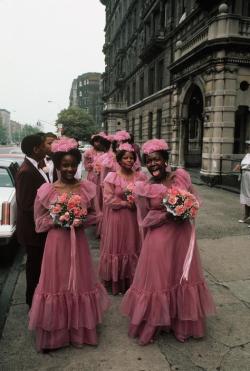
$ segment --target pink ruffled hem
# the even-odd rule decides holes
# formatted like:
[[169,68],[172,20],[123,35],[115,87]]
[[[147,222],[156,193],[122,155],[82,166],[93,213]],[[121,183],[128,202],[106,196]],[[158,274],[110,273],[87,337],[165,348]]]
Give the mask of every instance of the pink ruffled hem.
[[41,351],[46,349],[56,349],[60,348],[65,347],[71,344],[77,346],[85,344],[92,345],[97,345],[97,337],[96,328],[91,330],[86,328],[74,329],[69,329],[71,330],[66,329],[51,331],[46,331],[38,328],[36,331],[36,347],[37,351]]
[[126,294],[122,302],[121,309],[122,313],[130,318],[130,327],[129,334],[132,336],[138,336],[141,344],[146,344],[153,338],[158,329],[165,328],[172,329],[179,340],[182,341],[191,336],[196,337],[203,337],[205,332],[204,321],[205,317],[209,315],[214,315],[216,311],[212,297],[204,281],[196,284],[192,285],[188,283],[176,286],[171,289],[164,291],[141,291],[131,287]]
[[99,275],[102,281],[105,283],[106,287],[112,286],[112,293],[116,294],[120,292],[125,292],[130,286],[133,280],[134,275],[136,267],[138,261],[138,257],[136,254],[118,255],[102,253],[100,260],[99,267]]
[[40,293],[36,291],[33,300],[31,309],[29,313],[29,329],[32,330],[41,329],[48,332],[51,332],[59,330],[70,330],[74,329],[78,330],[82,328],[90,330],[95,329],[97,324],[101,323],[103,313],[108,307],[110,302],[106,290],[102,285],[98,283],[93,291],[82,293],[76,293],[68,291],[56,294],[44,293]]

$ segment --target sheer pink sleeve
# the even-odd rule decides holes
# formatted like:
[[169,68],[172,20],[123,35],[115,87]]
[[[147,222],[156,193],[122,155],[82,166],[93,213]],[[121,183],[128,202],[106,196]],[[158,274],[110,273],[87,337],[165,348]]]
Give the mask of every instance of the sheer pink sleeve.
[[104,184],[104,189],[103,193],[104,201],[104,205],[111,207],[113,209],[119,209],[127,207],[128,203],[124,199],[124,201],[119,198],[115,195],[115,185],[111,183],[105,181]]
[[34,209],[34,215],[36,230],[37,233],[41,233],[46,232],[52,228],[54,227],[53,221],[49,213],[49,210],[43,206],[39,197],[39,195],[37,195],[35,200]]
[[83,161],[85,170],[87,171],[91,171],[93,168],[93,154],[91,150],[86,150],[88,151],[85,151],[84,155],[84,159]]
[[99,210],[99,205],[96,195],[90,202],[90,206],[88,209],[87,219],[85,223],[84,221],[84,228],[86,228],[92,225],[94,225],[98,223],[100,219],[101,215],[100,208]]

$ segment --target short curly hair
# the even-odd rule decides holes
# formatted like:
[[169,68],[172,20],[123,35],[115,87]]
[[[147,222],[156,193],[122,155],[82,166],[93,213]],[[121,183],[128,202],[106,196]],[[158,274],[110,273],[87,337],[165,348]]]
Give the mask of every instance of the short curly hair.
[[80,150],[76,148],[74,148],[66,152],[56,152],[52,154],[52,160],[57,170],[59,170],[61,162],[64,156],[69,155],[73,156],[76,160],[78,166],[82,160],[82,156]]

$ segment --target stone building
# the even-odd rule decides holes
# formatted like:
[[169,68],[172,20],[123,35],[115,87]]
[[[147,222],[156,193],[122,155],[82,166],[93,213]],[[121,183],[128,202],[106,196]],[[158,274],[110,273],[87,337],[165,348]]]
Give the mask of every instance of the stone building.
[[70,106],[80,107],[81,108],[91,115],[97,125],[101,128],[102,118],[102,113],[103,107],[102,98],[102,94],[101,73],[86,73],[79,76],[73,80],[70,95]]
[[101,0],[106,9],[105,43],[104,48],[106,67],[103,76],[103,84],[105,105],[104,114],[104,123],[107,131],[113,132],[120,128],[125,128],[134,134],[137,142],[141,143],[149,138],[161,137],[167,140],[171,148],[171,161],[173,166],[199,169],[201,176],[209,183],[228,180],[233,173],[234,163],[243,157],[245,140],[250,140],[250,86],[250,0],[229,0],[225,2],[214,0]]

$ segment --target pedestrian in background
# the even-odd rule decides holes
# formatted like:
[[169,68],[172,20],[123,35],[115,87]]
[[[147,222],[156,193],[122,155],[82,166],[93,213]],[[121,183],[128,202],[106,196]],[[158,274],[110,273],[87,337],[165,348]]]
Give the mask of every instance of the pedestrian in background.
[[123,143],[117,148],[116,158],[119,168],[114,172],[109,172],[105,179],[103,184],[104,188],[103,192],[104,196],[104,211],[100,249],[101,253],[100,255],[99,272],[100,277],[107,287],[110,288],[114,295],[125,292],[128,289],[132,282],[140,251],[141,246],[135,205],[133,193],[133,189],[136,181],[146,179],[146,175],[139,171],[134,171],[133,167],[136,160],[136,155],[132,146],[127,143]]
[[[101,322],[103,312],[108,308],[109,300],[105,289],[97,279],[93,265],[84,229],[89,226],[96,223],[98,205],[96,201],[96,185],[87,180],[80,181],[74,178],[81,159],[81,154],[77,147],[77,143],[74,139],[62,138],[52,143],[53,162],[60,174],[59,180],[52,184],[45,184],[38,190],[36,199],[34,212],[37,232],[41,233],[48,232],[43,259],[40,280],[35,292],[29,317],[29,329],[36,331],[36,350],[41,351],[60,348],[71,344],[77,347],[87,344],[93,345],[97,344],[96,326]],[[68,197],[71,197],[71,202],[63,212]],[[61,213],[61,217],[55,218],[57,213]],[[75,213],[75,217],[72,221],[71,213]],[[85,214],[85,218],[80,219]]]
[[240,198],[240,202],[244,207],[244,218],[239,220],[239,223],[249,223],[248,227],[250,227],[250,140],[245,141],[246,147],[246,154],[242,160],[241,162],[242,163],[235,166],[234,171],[240,171],[241,173],[241,179]]
[[21,145],[22,152],[25,154],[25,159],[18,172],[16,178],[16,190],[17,212],[17,238],[20,245],[24,247],[27,253],[26,270],[26,303],[31,306],[33,295],[40,276],[40,271],[44,247],[46,237],[46,233],[39,234],[35,231],[34,212],[34,203],[37,191],[43,183],[49,182],[47,175],[42,168],[39,168],[39,164],[45,157],[44,135],[28,135],[22,140]]
[[[172,188],[182,193],[193,192],[190,176],[184,169],[178,169],[174,172],[168,172],[168,145],[164,140],[154,139],[145,143],[142,148],[145,155],[145,163],[152,177],[149,181],[136,183],[135,192],[137,196],[137,206],[139,210],[140,225],[144,230],[144,239],[133,282],[122,301],[122,312],[130,318],[129,335],[133,337],[138,337],[140,345],[144,345],[154,340],[156,334],[162,330],[172,330],[176,338],[182,342],[191,337],[198,338],[205,335],[205,317],[209,314],[214,314],[215,309],[212,297],[207,287],[202,270],[198,249],[196,243],[195,230],[190,220],[176,220],[163,205],[163,201]],[[173,193],[171,203],[175,203],[177,193]]]

